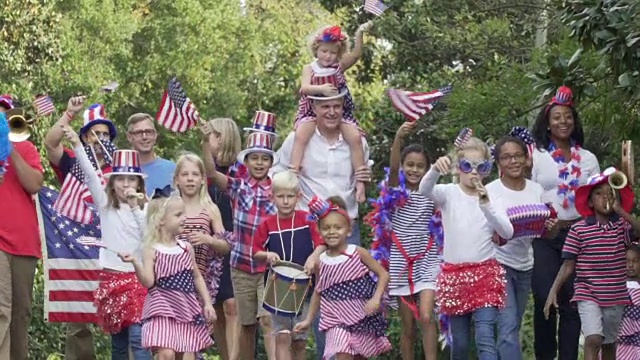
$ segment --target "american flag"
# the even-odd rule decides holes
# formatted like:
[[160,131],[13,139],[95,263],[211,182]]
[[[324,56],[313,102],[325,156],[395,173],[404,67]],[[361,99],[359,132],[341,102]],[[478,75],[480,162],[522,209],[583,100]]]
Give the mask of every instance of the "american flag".
[[199,114],[191,100],[187,97],[185,92],[182,87],[180,82],[174,77],[168,82],[168,88],[165,92],[162,99],[159,111],[157,112],[156,117],[159,123],[174,132],[183,132],[195,126],[200,118]]
[[100,238],[101,234],[98,216],[89,224],[81,224],[61,215],[55,211],[53,205],[59,195],[56,191],[44,186],[38,195],[38,216],[43,247],[43,259],[45,283],[44,288],[45,294],[44,315],[47,322],[69,322],[96,323],[96,310],[93,304],[93,293],[98,287],[100,267],[99,262],[99,247],[83,245],[78,242],[79,237],[89,237]]
[[452,86],[448,86],[437,90],[429,92],[412,92],[395,89],[389,89],[387,93],[394,107],[400,112],[410,121],[415,121],[432,110],[436,103],[443,97],[452,92]]
[[627,280],[627,288],[632,304],[625,307],[624,313],[619,332],[618,341],[616,345],[616,353],[617,359],[625,360],[638,359],[640,354],[640,338],[637,333],[640,333],[640,285],[635,281],[631,281]]
[[[63,182],[60,194],[54,204],[54,209],[61,214],[77,222],[86,224],[91,222],[95,213],[87,206],[87,202],[91,202],[91,195],[85,181],[85,176],[80,166],[78,161],[75,161],[70,171],[66,176]],[[93,149],[89,146],[85,146],[85,150],[94,168],[99,169],[95,159]],[[101,170],[96,170],[100,178],[104,185],[104,178]]]
[[364,10],[376,16],[380,16],[388,7],[382,1],[378,0],[365,0],[364,6]]
[[40,95],[36,97],[36,98],[33,104],[34,107],[38,116],[47,116],[55,112],[55,106],[50,96],[44,95]]

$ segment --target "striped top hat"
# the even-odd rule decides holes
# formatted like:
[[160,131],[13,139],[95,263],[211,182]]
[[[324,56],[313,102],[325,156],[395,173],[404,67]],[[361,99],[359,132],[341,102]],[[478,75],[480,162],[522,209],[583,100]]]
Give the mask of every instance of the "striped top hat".
[[573,96],[572,90],[566,86],[562,86],[557,89],[557,91],[555,95],[548,104],[545,109],[546,114],[552,106],[556,105],[567,106],[572,108],[574,107]]
[[6,111],[7,110],[13,109],[14,105],[13,104],[13,100],[12,96],[8,94],[3,94],[5,95],[0,95],[0,106],[4,107]]
[[249,131],[265,133],[275,136],[278,136],[276,132],[276,115],[272,113],[260,110],[257,110],[253,118],[253,122],[252,127],[244,128],[245,131]]
[[279,161],[279,155],[273,151],[273,143],[274,139],[273,135],[263,132],[255,132],[250,134],[247,139],[246,148],[239,153],[237,157],[238,162],[244,163],[247,155],[258,152],[267,154],[271,156],[273,160],[272,165],[276,165]]
[[332,211],[338,212],[350,221],[350,218],[346,212],[338,206],[334,204],[327,200],[321,198],[316,195],[310,200],[308,204],[309,212],[308,220],[315,221],[322,219],[328,215]]
[[[339,87],[339,82],[338,78],[337,69],[330,68],[325,71],[315,72],[311,79],[311,85],[316,86],[320,86],[326,84],[332,84],[337,90]],[[345,96],[348,92],[348,90],[345,86],[343,89],[339,89],[339,94],[332,96],[327,96],[320,94],[308,95],[307,97],[311,99],[318,100],[331,100],[341,98]]]
[[112,172],[103,175],[107,178],[112,175],[136,175],[145,178],[148,176],[143,173],[141,168],[138,151],[134,150],[116,150],[113,154]]
[[81,137],[89,131],[92,126],[99,124],[103,124],[107,126],[109,130],[110,138],[111,141],[117,136],[117,132],[116,128],[111,120],[107,119],[105,111],[104,105],[100,104],[93,104],[86,109],[84,113],[84,124],[79,133]]

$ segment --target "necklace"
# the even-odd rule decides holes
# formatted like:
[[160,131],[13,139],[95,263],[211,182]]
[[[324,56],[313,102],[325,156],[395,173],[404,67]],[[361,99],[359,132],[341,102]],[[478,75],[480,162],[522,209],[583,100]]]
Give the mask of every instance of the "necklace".
[[562,207],[567,209],[574,205],[575,201],[575,193],[580,184],[580,179],[581,173],[580,162],[581,158],[580,153],[580,146],[576,144],[572,141],[570,150],[571,154],[571,158],[569,162],[567,162],[563,154],[562,149],[557,147],[554,143],[550,143],[548,150],[558,166],[558,176],[560,180],[558,187],[557,194],[561,200]]
[[[289,261],[293,261],[293,240],[294,234],[295,228],[294,230],[295,218],[295,211],[292,217],[290,231],[291,234],[290,239],[290,254],[288,262]],[[283,257],[282,261],[287,261],[285,254],[284,240],[283,239],[282,232],[280,224],[280,220],[279,215],[275,215],[277,216],[277,220],[278,232],[280,238],[281,246]]]

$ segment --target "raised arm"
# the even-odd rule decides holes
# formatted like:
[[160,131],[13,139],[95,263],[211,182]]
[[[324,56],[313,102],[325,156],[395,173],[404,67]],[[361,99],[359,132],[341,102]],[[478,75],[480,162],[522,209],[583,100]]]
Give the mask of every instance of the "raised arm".
[[68,126],[78,112],[82,111],[86,97],[82,96],[73,97],[68,101],[67,109],[60,118],[50,129],[46,135],[44,141],[44,145],[47,151],[47,156],[52,165],[58,167],[63,154],[63,149],[62,142],[64,135],[62,130],[62,126]]
[[216,163],[213,157],[219,153],[220,145],[220,140],[214,136],[210,136],[210,134],[205,134],[202,142],[203,160],[205,167],[206,175],[219,190],[226,191],[228,187],[228,179],[226,175],[216,170]]
[[413,129],[415,122],[406,122],[401,125],[396,134],[391,150],[390,157],[389,186],[393,187],[398,186],[399,182],[399,172],[401,159],[401,155],[402,149],[404,145],[404,140],[409,133]]
[[343,55],[342,59],[340,63],[342,70],[345,71],[352,67],[360,59],[362,55],[363,39],[364,32],[371,28],[373,22],[369,21],[359,26],[355,34],[355,39],[354,48],[348,53]]

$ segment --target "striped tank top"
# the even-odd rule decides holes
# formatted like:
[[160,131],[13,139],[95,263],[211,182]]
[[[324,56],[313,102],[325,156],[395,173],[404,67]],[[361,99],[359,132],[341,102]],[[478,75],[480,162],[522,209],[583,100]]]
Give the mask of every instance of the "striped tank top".
[[[212,220],[209,214],[203,209],[198,215],[185,218],[183,229],[182,238],[188,239],[186,235],[195,232],[200,232],[209,235],[213,235],[213,230],[211,226],[211,222]],[[205,244],[193,246],[194,250],[196,263],[203,277],[207,273],[210,262],[214,255],[214,253],[210,246]]]

